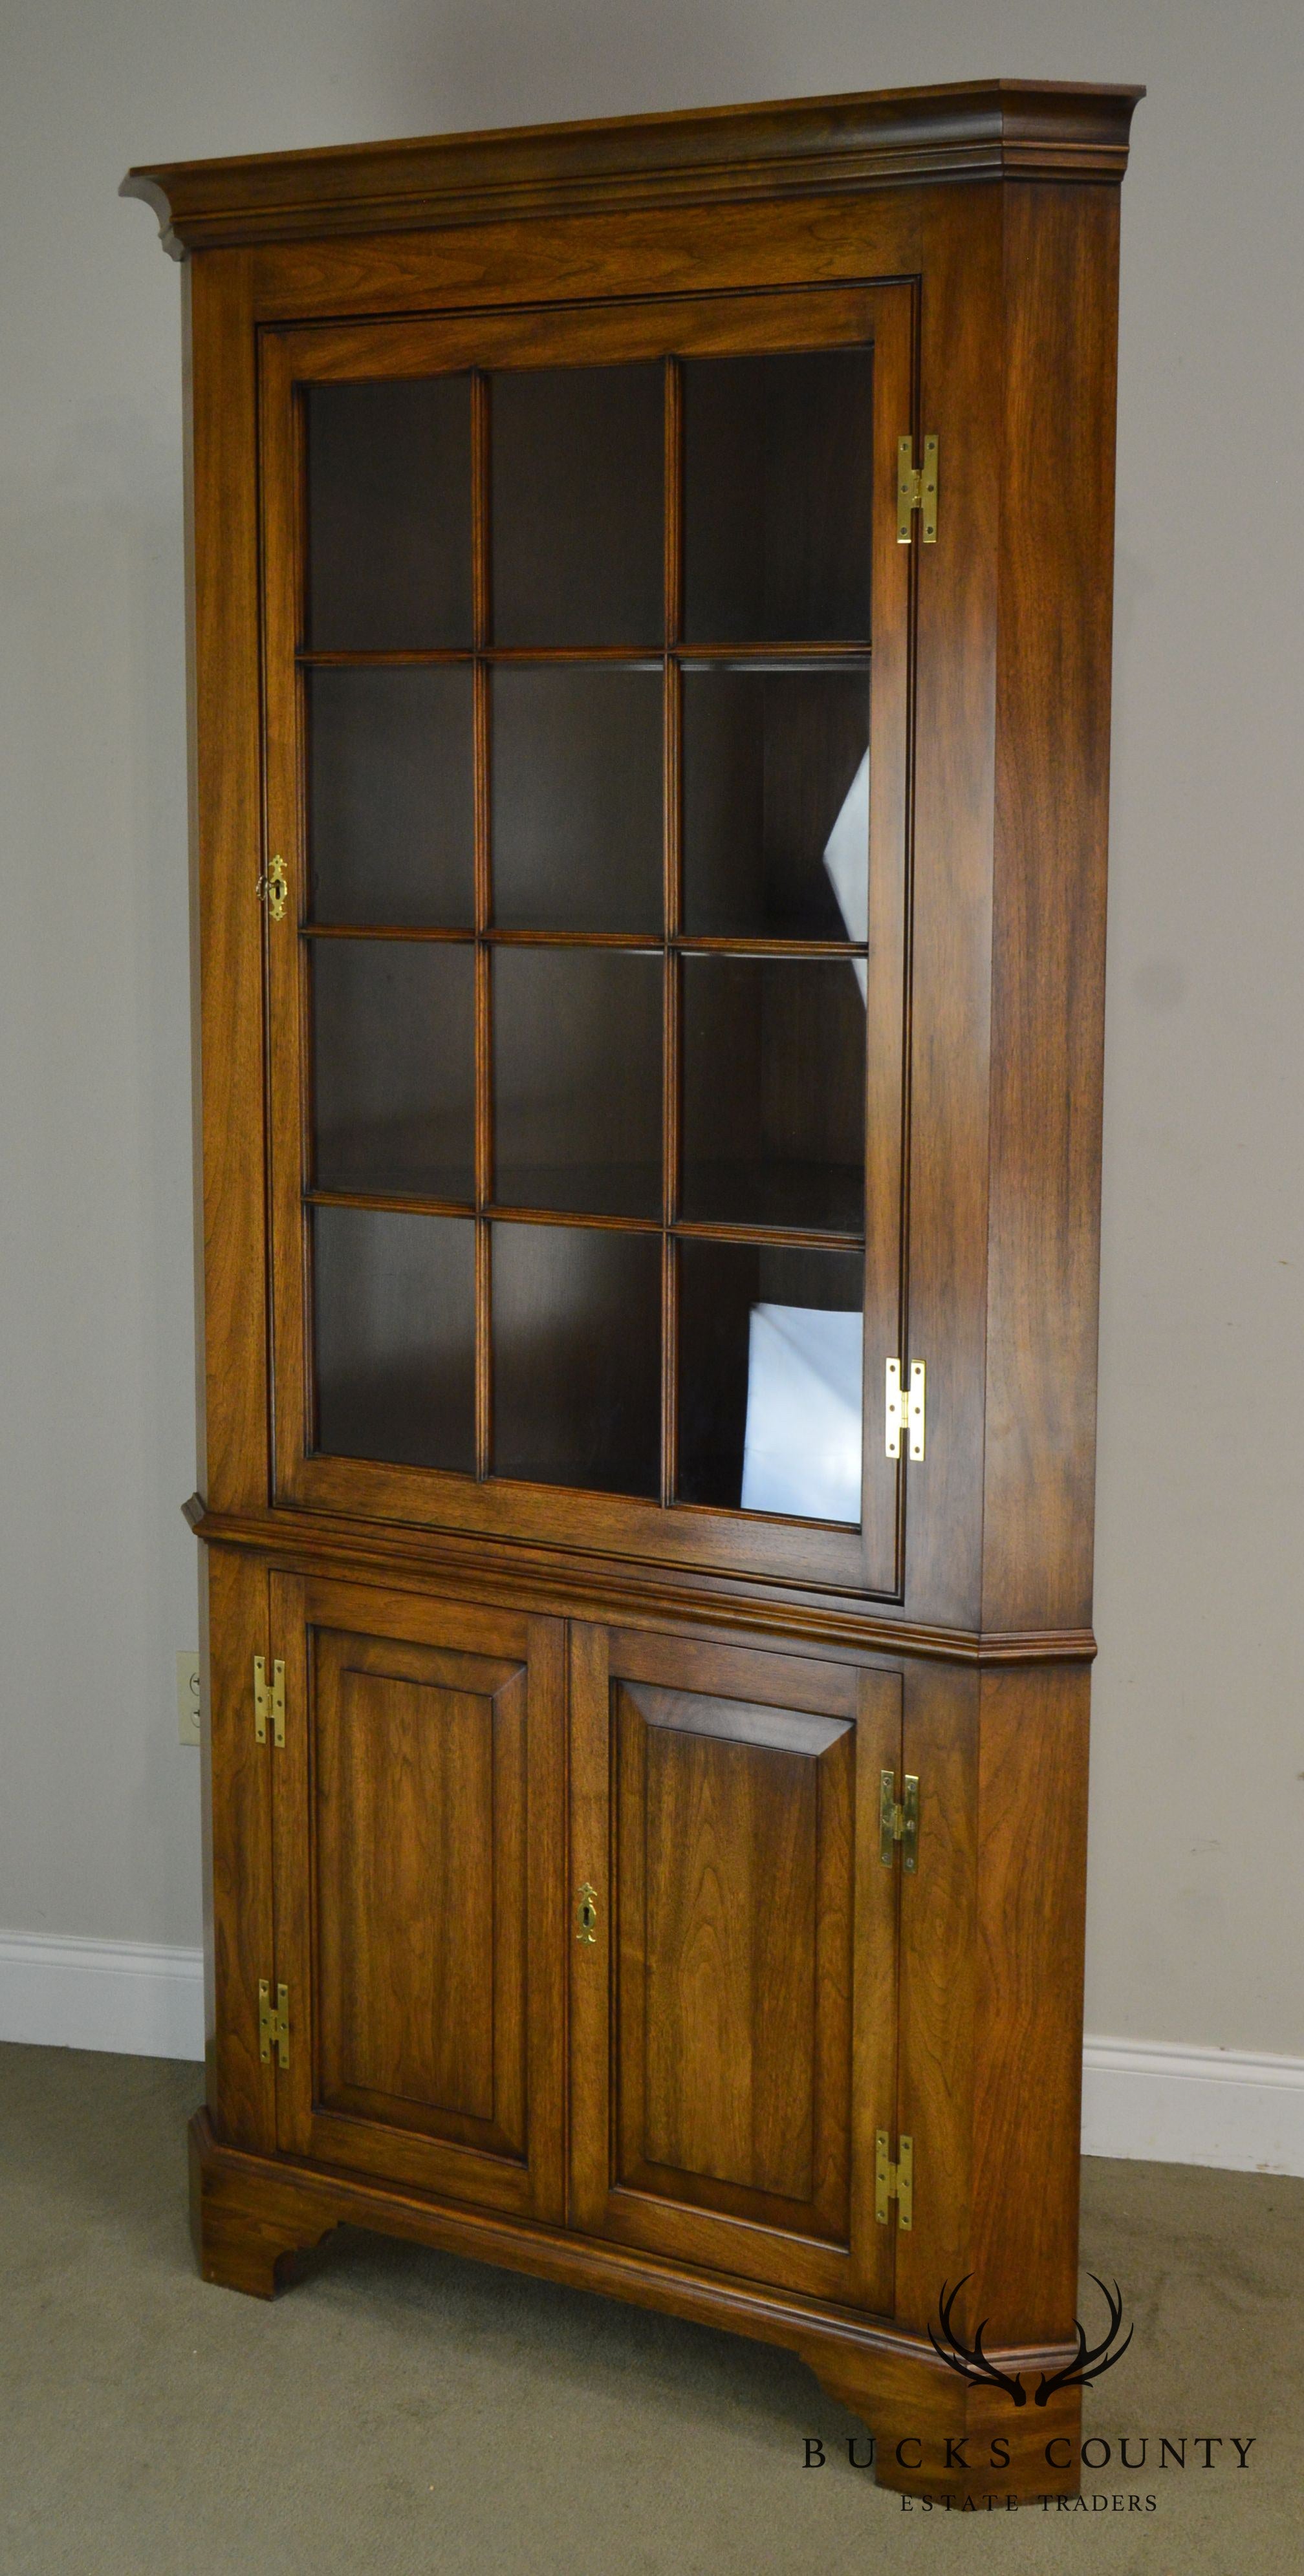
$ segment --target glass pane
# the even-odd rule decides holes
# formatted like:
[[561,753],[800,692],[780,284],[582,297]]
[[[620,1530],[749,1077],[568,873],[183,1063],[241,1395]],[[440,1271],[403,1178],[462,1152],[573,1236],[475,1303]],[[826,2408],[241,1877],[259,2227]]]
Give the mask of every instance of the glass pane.
[[565,666],[495,669],[492,679],[492,823],[495,920],[499,927],[631,931],[660,936],[663,917],[663,693],[660,666]]
[[474,1197],[474,1119],[473,952],[470,946],[346,939],[311,941],[313,993],[314,1181],[323,1188],[406,1193],[469,1202]]
[[498,645],[660,646],[664,635],[664,391],[661,365],[506,371],[493,377],[491,438],[493,630]]
[[861,961],[726,958],[714,956],[685,960],[683,1214],[689,1219],[858,1232],[863,1225],[865,1003],[855,969]]
[[661,1239],[658,1235],[498,1222],[492,1227],[492,1292],[494,1371],[494,1468],[498,1476],[653,1496],[659,1491]]
[[313,386],[307,390],[308,567],[307,641],[314,650],[415,649],[470,645],[472,639],[470,384],[466,376],[397,382]]
[[686,636],[694,642],[869,639],[872,463],[872,352],[861,349],[690,362],[684,367]]
[[388,1211],[326,1207],[312,1210],[317,1420],[317,1448],[323,1452],[474,1473],[474,1227],[471,1221]]
[[861,1511],[863,1259],[859,1253],[685,1241],[679,1246],[679,1492],[684,1500],[725,1507],[860,1524]]
[[659,1216],[662,1204],[662,1029],[663,967],[661,957],[608,949],[498,949],[494,959],[495,1197],[500,1204],[621,1215]]
[[687,669],[684,682],[685,924],[688,934],[867,939],[869,685],[863,671],[781,671],[713,664]]
[[470,667],[318,668],[308,673],[309,833],[314,918],[329,922],[471,927],[474,917],[473,846],[474,799],[472,685]]

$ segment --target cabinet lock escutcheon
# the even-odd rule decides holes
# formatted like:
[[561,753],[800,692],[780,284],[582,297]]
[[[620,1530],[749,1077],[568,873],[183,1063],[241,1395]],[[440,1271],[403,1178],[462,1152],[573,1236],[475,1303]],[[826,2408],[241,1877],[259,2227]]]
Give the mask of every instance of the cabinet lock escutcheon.
[[576,1908],[576,1940],[580,1945],[595,1946],[597,1941],[597,1891],[590,1882],[584,1882],[578,1890]]
[[270,1981],[263,1979],[258,1984],[259,2014],[259,2052],[262,2063],[270,2063],[274,2047],[279,2065],[283,2070],[290,2065],[290,2028],[287,1984],[281,1983],[276,1988],[276,2006],[272,2006]]
[[897,1801],[895,1771],[884,1768],[880,1774],[880,1857],[885,1866],[892,1867],[896,1845],[901,1845],[903,1870],[912,1873],[917,1871],[919,1818],[919,1783],[917,1775],[905,1774],[901,1801]]
[[911,2232],[913,2221],[913,2139],[904,2133],[899,2140],[898,2159],[894,2162],[889,2158],[890,2132],[880,2129],[876,2133],[875,2176],[875,2216],[878,2224],[889,2224],[889,2205],[894,2199],[897,2206],[897,2224],[902,2232]]
[[897,499],[897,540],[900,545],[912,543],[912,524],[915,511],[920,515],[922,542],[929,546],[937,540],[939,439],[935,433],[924,436],[921,466],[915,468],[912,436],[903,433],[898,442]]
[[889,1459],[899,1459],[902,1453],[902,1439],[906,1440],[910,1461],[921,1461],[925,1454],[926,1404],[926,1373],[924,1361],[911,1362],[908,1383],[903,1383],[901,1360],[892,1356],[885,1363],[886,1452]]
[[283,1749],[285,1744],[285,1662],[281,1659],[273,1660],[269,1682],[266,1660],[261,1654],[254,1657],[255,1740],[260,1744],[267,1742],[269,1721],[271,1725],[274,1746]]
[[270,919],[280,921],[284,916],[288,891],[288,876],[282,859],[278,854],[258,880],[256,889],[259,899],[264,902]]

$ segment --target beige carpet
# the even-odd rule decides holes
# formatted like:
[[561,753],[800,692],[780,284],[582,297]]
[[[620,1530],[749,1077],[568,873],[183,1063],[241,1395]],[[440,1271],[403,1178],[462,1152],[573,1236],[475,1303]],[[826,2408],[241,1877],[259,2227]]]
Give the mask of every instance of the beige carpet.
[[[1087,2483],[1112,2502],[1091,2512],[948,2516],[908,2511],[847,2462],[852,2425],[793,2358],[712,2331],[351,2232],[329,2239],[306,2278],[270,2307],[200,2283],[192,2265],[185,2214],[184,2118],[201,2094],[201,2070],[171,2063],[0,2047],[0,2570],[8,2576],[426,2576],[759,2576],[862,2576],[867,2569],[1109,2570],[1112,2576],[1300,2576],[1304,2568],[1304,2181],[1098,2161],[1085,2166],[1085,2261],[1122,2285],[1137,2327],[1132,2351],[1088,2403],[1090,2430],[1112,2441],[1186,2437],[1188,2467],[1098,2470]],[[804,2468],[806,2436],[823,2437],[829,2465]],[[1113,2508],[1130,2493],[1157,2498],[1153,2514]],[[1223,2437],[1206,2471],[1193,2444]],[[1230,2436],[1255,2442],[1239,2471]]]

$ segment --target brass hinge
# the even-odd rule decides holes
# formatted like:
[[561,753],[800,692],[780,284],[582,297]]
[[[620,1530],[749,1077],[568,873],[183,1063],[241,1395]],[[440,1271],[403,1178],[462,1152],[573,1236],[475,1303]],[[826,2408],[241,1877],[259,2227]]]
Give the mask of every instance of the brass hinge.
[[913,1461],[922,1460],[925,1454],[925,1408],[926,1376],[925,1363],[917,1360],[911,1363],[908,1388],[903,1386],[901,1364],[897,1357],[886,1360],[886,1455],[892,1459],[900,1459],[903,1434],[908,1437],[908,1456]]
[[269,1717],[271,1721],[274,1746],[283,1749],[285,1744],[285,1663],[279,1658],[273,1662],[271,1683],[267,1681],[265,1657],[256,1654],[254,1661],[255,1736],[258,1743],[266,1743]]
[[897,503],[898,520],[897,535],[898,544],[909,545],[912,538],[912,517],[916,510],[920,513],[922,540],[927,546],[936,543],[937,533],[939,439],[935,433],[923,439],[923,463],[917,470],[913,463],[913,441],[910,435],[900,436],[898,443]]
[[277,2051],[279,2065],[283,2070],[290,2065],[290,2028],[287,1985],[278,1984],[276,2008],[272,2008],[270,1981],[260,1979],[258,1988],[259,2002],[259,2052],[262,2063],[270,2063],[273,2046]]
[[917,1870],[919,1814],[919,1784],[917,1775],[905,1774],[902,1800],[898,1803],[895,1796],[895,1771],[883,1768],[880,1775],[880,1851],[883,1864],[892,1867],[895,1845],[901,1843],[903,1870],[913,1873]]
[[879,2130],[876,2135],[875,2180],[875,2214],[877,2222],[884,2225],[889,2224],[889,2202],[896,2199],[899,2230],[911,2232],[913,2220],[913,2140],[908,2134],[900,2136],[898,2160],[894,2163],[889,2159],[889,2131]]
[[270,918],[277,922],[284,916],[288,891],[288,878],[282,858],[275,856],[267,870],[259,877],[256,890],[259,898],[264,902]]

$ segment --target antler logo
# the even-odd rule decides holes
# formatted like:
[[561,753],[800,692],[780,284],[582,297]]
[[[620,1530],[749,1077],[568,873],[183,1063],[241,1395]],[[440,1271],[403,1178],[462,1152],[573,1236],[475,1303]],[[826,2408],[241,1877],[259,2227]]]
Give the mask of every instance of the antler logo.
[[[941,2339],[930,2322],[928,2335],[939,2358],[951,2369],[970,2382],[985,2383],[1002,2388],[1016,2407],[1026,2406],[1028,2394],[1020,2373],[1006,2373],[988,2357],[982,2345],[990,2320],[985,2318],[977,2328],[972,2346],[964,2344],[954,2330],[952,2319],[954,2303],[972,2273],[950,2288],[944,2283],[938,2313]],[[1033,2400],[1043,2408],[1055,2391],[1072,2386],[1089,2386],[1122,2358],[1132,2338],[1133,2326],[1115,2350],[1109,2349],[1122,2323],[1123,2305],[1117,2282],[1112,2293],[1098,2276],[1090,2275],[1106,2301],[1110,2321],[1104,2340],[1090,2348],[1081,2321],[1076,2321],[1078,2351],[1062,2369],[1053,2373],[1042,2372]]]

